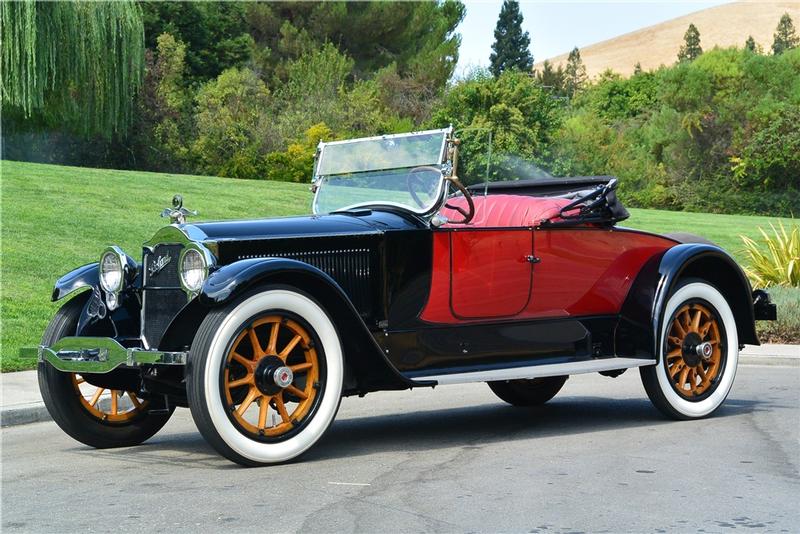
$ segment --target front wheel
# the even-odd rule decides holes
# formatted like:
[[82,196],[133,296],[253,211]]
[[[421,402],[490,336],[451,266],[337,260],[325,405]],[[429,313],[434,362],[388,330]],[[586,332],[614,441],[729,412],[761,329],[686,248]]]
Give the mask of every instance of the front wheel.
[[664,314],[664,323],[660,336],[660,354],[656,365],[639,368],[642,381],[649,398],[658,409],[671,418],[682,420],[702,418],[711,414],[723,403],[732,386],[738,362],[738,336],[734,317],[730,307],[722,294],[713,286],[701,280],[690,279],[683,282],[674,290],[667,303]]
[[[138,371],[119,370],[103,375],[83,375],[61,372],[45,361],[38,364],[38,381],[43,400],[50,415],[60,428],[77,441],[96,448],[109,448],[130,446],[140,444],[158,432],[169,420],[174,408],[167,409],[157,400],[148,401],[137,396]],[[50,346],[63,337],[75,335],[78,322],[88,295],[84,293],[70,300],[57,312],[44,333],[42,341],[43,346]]]
[[273,286],[243,296],[226,306],[212,312],[204,319],[192,343],[187,379],[187,392],[192,415],[201,433],[218,452],[232,461],[249,466],[262,465],[286,461],[299,456],[320,439],[335,417],[341,398],[344,365],[340,340],[333,322],[324,309],[310,297],[291,287]]

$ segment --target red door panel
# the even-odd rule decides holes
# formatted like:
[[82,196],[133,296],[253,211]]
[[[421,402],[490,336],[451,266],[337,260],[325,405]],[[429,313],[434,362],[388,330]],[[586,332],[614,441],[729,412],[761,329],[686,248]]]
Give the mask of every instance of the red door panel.
[[531,263],[525,258],[532,253],[532,232],[527,229],[515,230],[477,231],[451,231],[451,305],[453,314],[457,317],[472,319],[501,317],[517,315],[524,310],[530,298],[531,282]]

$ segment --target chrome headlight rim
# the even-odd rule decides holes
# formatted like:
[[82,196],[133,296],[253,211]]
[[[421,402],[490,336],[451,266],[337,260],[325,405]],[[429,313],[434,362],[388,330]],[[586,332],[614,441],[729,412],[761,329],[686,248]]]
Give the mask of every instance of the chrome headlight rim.
[[[182,288],[187,294],[192,295],[198,293],[207,279],[212,265],[214,261],[213,257],[208,249],[196,244],[189,244],[183,248],[180,254],[178,264],[178,269],[180,281]],[[198,254],[202,262],[201,272],[201,276],[198,282],[194,287],[187,282],[184,266],[185,258],[190,254]]]
[[[126,270],[128,263],[126,254],[117,246],[111,246],[106,248],[100,256],[98,271],[99,283],[104,292],[118,294],[124,289],[126,280]],[[119,279],[116,286],[109,286],[106,282],[104,275],[104,266],[106,257],[113,257],[117,260],[119,275]]]

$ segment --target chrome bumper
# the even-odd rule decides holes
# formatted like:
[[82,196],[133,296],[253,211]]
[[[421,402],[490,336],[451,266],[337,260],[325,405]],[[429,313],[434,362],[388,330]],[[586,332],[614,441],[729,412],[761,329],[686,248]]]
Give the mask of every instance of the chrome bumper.
[[107,373],[123,365],[133,367],[141,365],[186,365],[188,352],[167,352],[124,347],[112,338],[100,337],[67,337],[61,339],[51,347],[42,346],[20,349],[20,356],[26,358],[37,358],[39,362],[47,361],[60,371],[82,373]]

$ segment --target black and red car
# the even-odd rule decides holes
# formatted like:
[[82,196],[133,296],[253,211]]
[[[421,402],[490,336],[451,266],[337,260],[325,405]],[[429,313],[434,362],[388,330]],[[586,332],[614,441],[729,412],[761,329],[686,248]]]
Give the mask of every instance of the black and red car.
[[637,366],[650,399],[666,415],[684,420],[708,416],[722,404],[732,385],[742,344],[758,344],[754,320],[774,318],[775,309],[764,291],[754,291],[733,259],[718,247],[615,226],[628,215],[615,196],[616,179],[604,177],[512,181],[464,187],[457,175],[458,142],[449,129],[320,144],[315,166],[313,216],[187,224],[180,198],[165,213],[174,219],[144,244],[141,263],[114,246],[104,251],[98,262],[78,268],[57,281],[52,297],[56,301],[84,289],[65,303],[49,325],[38,348],[40,386],[46,406],[59,426],[75,439],[95,447],[127,446],[147,440],[165,424],[176,407],[189,407],[200,432],[221,454],[240,464],[257,465],[285,461],[300,455],[317,441],[333,421],[342,396],[454,383],[485,382],[503,401],[522,406],[541,404],[553,397],[571,374],[598,372],[612,377]]

